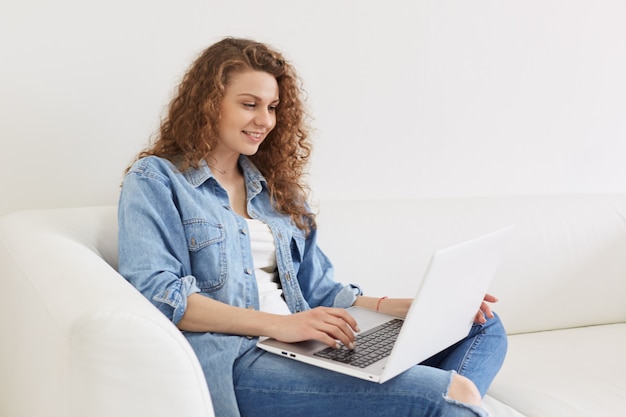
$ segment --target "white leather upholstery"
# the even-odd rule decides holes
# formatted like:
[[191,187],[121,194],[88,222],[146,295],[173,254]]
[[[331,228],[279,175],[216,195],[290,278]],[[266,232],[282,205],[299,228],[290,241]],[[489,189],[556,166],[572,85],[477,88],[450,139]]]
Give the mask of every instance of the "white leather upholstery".
[[[623,353],[626,335],[626,194],[444,199],[401,201],[373,200],[365,202],[324,201],[319,204],[320,244],[336,265],[338,281],[358,283],[371,295],[412,296],[434,250],[514,223],[516,228],[491,290],[502,300],[496,306],[510,334],[508,358],[485,400],[485,407],[496,417],[621,416],[626,408],[626,359]],[[5,298],[0,306],[3,339],[0,345],[0,415],[15,417],[192,416],[213,416],[211,402],[200,366],[183,336],[115,271],[117,260],[115,207],[93,207],[72,209],[21,211],[0,218],[0,270]]]
[[521,411],[527,416],[557,416],[580,417],[600,416],[605,417],[623,417],[626,412],[626,384],[623,377],[626,371],[626,360],[624,356],[626,341],[626,323],[586,327],[515,335],[510,337],[509,358],[490,391],[491,396]]
[[205,417],[214,415],[205,380],[195,355],[180,332],[114,270],[117,260],[117,224],[115,207],[79,209],[28,211],[10,214],[0,219],[0,267],[5,299],[0,305],[3,339],[0,345],[0,415],[9,417],[93,417],[182,416]]

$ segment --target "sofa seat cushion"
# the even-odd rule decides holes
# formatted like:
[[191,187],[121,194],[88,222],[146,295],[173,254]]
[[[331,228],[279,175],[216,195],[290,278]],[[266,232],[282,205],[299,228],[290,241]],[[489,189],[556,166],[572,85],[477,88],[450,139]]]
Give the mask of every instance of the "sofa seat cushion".
[[493,397],[488,394],[485,397],[483,401],[483,408],[488,412],[490,417],[527,417],[519,412],[510,406],[499,401]]
[[488,393],[493,399],[510,406],[525,416],[557,416],[580,417],[598,416],[607,417],[624,417],[624,399],[626,395],[626,362],[624,347],[626,343],[626,323],[604,325],[513,335],[509,337],[509,352],[504,365]]

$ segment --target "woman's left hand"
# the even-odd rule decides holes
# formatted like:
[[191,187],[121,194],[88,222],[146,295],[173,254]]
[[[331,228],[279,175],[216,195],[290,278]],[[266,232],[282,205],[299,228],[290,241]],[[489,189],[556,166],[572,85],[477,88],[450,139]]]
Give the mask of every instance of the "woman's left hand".
[[481,305],[479,310],[476,314],[474,321],[477,324],[482,324],[486,323],[488,317],[493,319],[494,315],[489,304],[486,303],[494,303],[498,301],[496,297],[490,294],[486,294]]

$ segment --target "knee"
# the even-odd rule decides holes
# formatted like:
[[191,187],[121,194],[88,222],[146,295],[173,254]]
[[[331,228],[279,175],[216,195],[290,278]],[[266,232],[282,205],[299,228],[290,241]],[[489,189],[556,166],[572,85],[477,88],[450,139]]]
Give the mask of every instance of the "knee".
[[476,386],[472,381],[465,377],[457,374],[454,374],[448,390],[448,397],[454,400],[462,403],[480,406],[482,401],[481,395]]

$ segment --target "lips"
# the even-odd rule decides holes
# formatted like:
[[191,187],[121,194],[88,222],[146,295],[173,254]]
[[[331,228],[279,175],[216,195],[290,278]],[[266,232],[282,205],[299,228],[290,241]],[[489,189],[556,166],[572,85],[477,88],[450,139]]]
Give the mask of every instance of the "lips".
[[264,134],[264,133],[248,131],[246,131],[244,129],[243,133],[255,139],[259,140],[263,138]]

